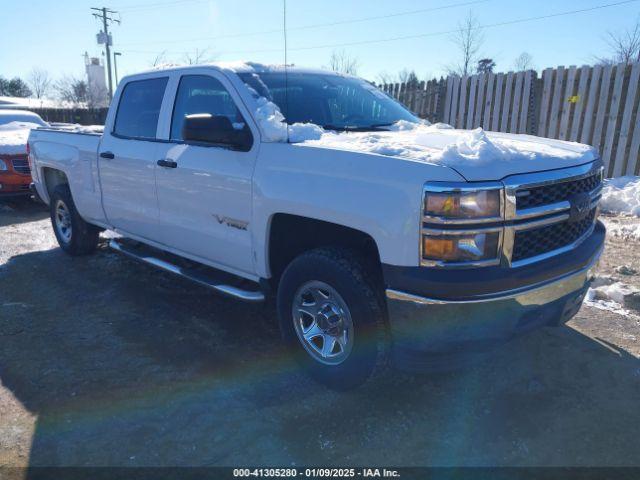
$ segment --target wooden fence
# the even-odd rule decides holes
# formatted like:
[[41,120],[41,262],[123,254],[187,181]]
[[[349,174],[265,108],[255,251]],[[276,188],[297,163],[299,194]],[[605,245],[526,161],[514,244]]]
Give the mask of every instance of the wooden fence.
[[36,113],[48,122],[52,122],[75,123],[83,125],[103,125],[105,122],[108,108],[95,108],[91,109],[83,108],[38,108],[29,110]]
[[640,63],[629,64],[547,68],[540,77],[533,71],[473,75],[466,77],[451,76],[447,78],[412,84],[387,84],[380,87],[422,117],[434,122],[446,122],[457,128],[482,128],[486,130],[515,133],[523,133],[593,145],[601,154],[608,176],[640,175],[640,130]]

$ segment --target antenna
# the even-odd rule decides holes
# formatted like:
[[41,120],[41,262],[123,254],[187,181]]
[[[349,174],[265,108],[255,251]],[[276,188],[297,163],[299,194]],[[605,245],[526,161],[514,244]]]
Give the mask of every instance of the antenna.
[[[284,62],[285,84],[285,97],[286,113],[288,117],[290,109],[289,106],[288,78],[288,57],[287,34],[287,7],[286,0],[283,0],[283,27],[284,49]],[[288,118],[285,118],[285,122],[287,130],[287,143],[290,143]]]

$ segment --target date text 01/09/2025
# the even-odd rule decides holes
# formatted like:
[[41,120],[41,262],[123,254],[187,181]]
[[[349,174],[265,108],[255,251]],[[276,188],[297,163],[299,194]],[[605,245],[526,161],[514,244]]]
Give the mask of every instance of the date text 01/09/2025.
[[371,478],[399,478],[400,474],[397,470],[393,470],[382,468],[363,468],[359,469],[349,468],[307,468],[303,470],[294,468],[242,468],[233,470],[233,476],[238,478],[245,477],[259,477],[292,478],[302,477],[303,478],[352,478],[356,477]]

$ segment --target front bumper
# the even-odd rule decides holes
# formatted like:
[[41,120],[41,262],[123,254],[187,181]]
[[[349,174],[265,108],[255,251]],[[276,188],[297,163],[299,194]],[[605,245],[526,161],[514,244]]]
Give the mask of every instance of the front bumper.
[[26,175],[15,173],[12,171],[7,172],[2,172],[0,175],[0,198],[5,197],[31,195],[30,186],[32,179],[30,175]]
[[518,335],[546,325],[557,325],[565,323],[578,312],[584,298],[604,245],[600,239],[586,262],[577,270],[531,285],[518,287],[496,293],[458,300],[452,299],[433,298],[388,288],[386,292],[390,328],[393,340],[393,357],[397,366],[410,370],[443,369],[464,361],[465,354],[485,351]]

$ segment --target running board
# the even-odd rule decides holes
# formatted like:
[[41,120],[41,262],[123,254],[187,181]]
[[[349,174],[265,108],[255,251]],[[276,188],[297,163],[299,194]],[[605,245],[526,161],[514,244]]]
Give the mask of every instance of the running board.
[[265,300],[264,292],[259,291],[246,290],[231,285],[227,285],[215,278],[215,275],[210,275],[200,271],[179,266],[152,255],[142,249],[134,249],[117,241],[115,238],[108,243],[111,248],[132,258],[161,269],[188,279],[194,282],[207,287],[219,293],[247,302],[261,302]]

